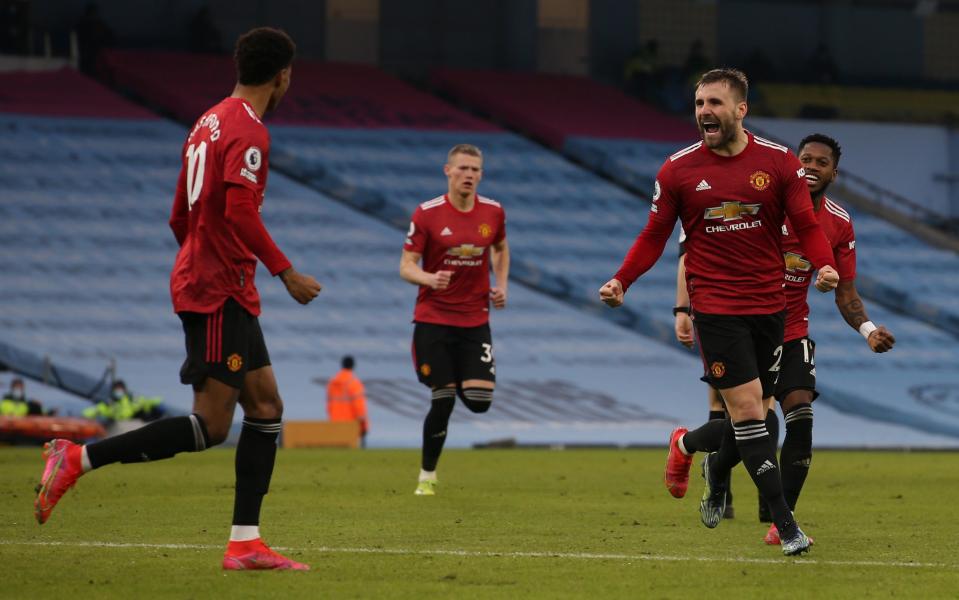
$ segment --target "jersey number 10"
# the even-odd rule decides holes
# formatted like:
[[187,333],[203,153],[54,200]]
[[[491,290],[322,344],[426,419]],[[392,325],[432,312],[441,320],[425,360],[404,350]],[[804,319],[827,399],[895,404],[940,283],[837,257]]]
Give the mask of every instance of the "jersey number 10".
[[199,197],[202,188],[205,168],[207,143],[204,141],[197,145],[191,144],[187,150],[186,156],[187,160],[187,166],[186,187],[188,203],[190,211]]

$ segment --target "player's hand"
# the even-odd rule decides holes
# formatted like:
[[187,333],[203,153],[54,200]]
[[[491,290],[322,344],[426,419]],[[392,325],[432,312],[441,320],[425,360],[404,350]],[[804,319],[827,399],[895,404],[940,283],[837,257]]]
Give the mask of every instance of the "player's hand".
[[692,348],[694,343],[692,318],[684,312],[677,312],[675,319],[675,323],[674,327],[677,340],[683,345],[688,348]]
[[448,289],[453,272],[446,270],[442,270],[435,273],[430,274],[430,279],[429,286],[434,290],[443,290]]
[[614,308],[622,305],[624,300],[624,293],[622,285],[620,281],[614,278],[609,281],[600,288],[599,292],[601,301],[605,303],[606,305]]
[[884,326],[880,326],[870,334],[867,341],[872,351],[876,353],[881,353],[886,352],[892,349],[895,343],[895,339],[892,333],[887,330]]
[[280,273],[280,277],[285,285],[290,296],[299,303],[305,305],[311,301],[319,294],[322,289],[321,285],[314,277],[297,272],[292,267]]
[[501,309],[505,308],[507,297],[507,292],[505,288],[493,287],[490,291],[490,297],[495,309]]
[[819,291],[825,293],[834,290],[838,285],[839,279],[839,275],[832,266],[826,265],[819,269],[815,285]]

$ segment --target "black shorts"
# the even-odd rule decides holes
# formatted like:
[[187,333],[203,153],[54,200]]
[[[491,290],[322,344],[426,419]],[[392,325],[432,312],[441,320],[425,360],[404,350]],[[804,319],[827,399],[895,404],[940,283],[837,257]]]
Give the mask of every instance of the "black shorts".
[[773,396],[779,372],[784,326],[784,311],[766,315],[720,315],[700,313],[694,310],[693,319],[708,380],[713,387],[721,390],[737,386],[758,378],[761,382],[764,398]]
[[811,338],[805,337],[786,342],[783,346],[782,359],[780,365],[780,373],[775,392],[777,401],[782,402],[789,393],[798,389],[805,389],[813,392],[813,400],[820,395],[816,392],[815,343]]
[[258,319],[237,303],[234,299],[230,298],[215,313],[179,312],[185,335],[187,357],[180,370],[181,383],[193,385],[194,389],[200,389],[207,376],[240,390],[246,373],[270,365],[270,360]]
[[455,383],[458,387],[463,381],[474,379],[495,382],[495,362],[489,324],[468,328],[426,323],[415,323],[412,348],[414,366],[420,382],[432,388],[442,388]]

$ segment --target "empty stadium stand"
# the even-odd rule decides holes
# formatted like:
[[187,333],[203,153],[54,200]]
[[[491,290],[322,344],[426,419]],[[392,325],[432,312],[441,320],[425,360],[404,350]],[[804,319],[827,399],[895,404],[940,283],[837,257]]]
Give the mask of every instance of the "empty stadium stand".
[[[397,268],[405,216],[420,202],[444,190],[441,168],[447,148],[459,140],[479,143],[488,154],[483,192],[505,202],[519,278],[566,301],[562,302],[514,282],[509,309],[493,316],[500,379],[497,406],[482,420],[458,411],[456,444],[510,436],[526,441],[660,443],[674,422],[698,423],[704,413],[698,359],[673,345],[617,327],[596,315],[620,315],[595,303],[596,288],[609,276],[645,219],[645,204],[621,188],[522,138],[487,125],[477,129],[427,128],[430,117],[416,118],[421,94],[409,87],[395,109],[413,117],[418,127],[272,125],[274,166],[263,215],[268,227],[298,267],[317,276],[326,288],[314,306],[298,307],[266,273],[260,272],[264,327],[291,418],[321,415],[322,379],[333,372],[341,354],[353,353],[371,390],[373,445],[416,445],[425,394],[410,373],[408,350],[414,289],[398,279]],[[28,117],[0,115],[0,190],[0,252],[5,265],[3,307],[0,322],[6,343],[39,350],[83,368],[112,356],[144,393],[161,394],[175,406],[188,406],[188,394],[175,380],[183,346],[177,319],[171,314],[166,285],[176,245],[165,224],[185,126],[159,120]],[[873,309],[874,320],[886,322],[900,337],[900,346],[887,357],[871,357],[858,335],[835,325],[835,311],[821,302],[814,306],[826,387],[816,438],[824,445],[954,445],[959,437],[959,419],[930,403],[926,386],[947,384],[959,361],[956,341],[915,321]],[[642,329],[665,340],[670,330],[675,261],[668,257],[630,293],[629,304]],[[367,107],[379,98],[376,85],[353,91]],[[448,122],[468,123],[472,118],[444,105]],[[136,86],[115,76],[117,85],[129,89]],[[347,115],[353,96],[341,102]]]

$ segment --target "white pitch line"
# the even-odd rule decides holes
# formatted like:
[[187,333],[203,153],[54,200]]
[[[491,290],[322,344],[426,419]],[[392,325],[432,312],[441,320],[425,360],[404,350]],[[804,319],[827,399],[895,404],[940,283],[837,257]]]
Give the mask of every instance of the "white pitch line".
[[[896,561],[849,561],[800,558],[705,557],[644,554],[584,553],[532,551],[485,551],[432,549],[426,550],[369,547],[365,548],[337,547],[324,546],[300,548],[277,547],[277,550],[289,551],[349,554],[416,555],[506,558],[552,558],[582,560],[652,561],[659,562],[709,562],[726,563],[811,565],[832,566],[928,568],[959,570],[958,564]],[[115,548],[193,550],[222,550],[224,545],[102,542],[98,541],[69,542],[65,541],[21,541],[0,539],[0,545],[19,546],[50,546],[92,548]]]

